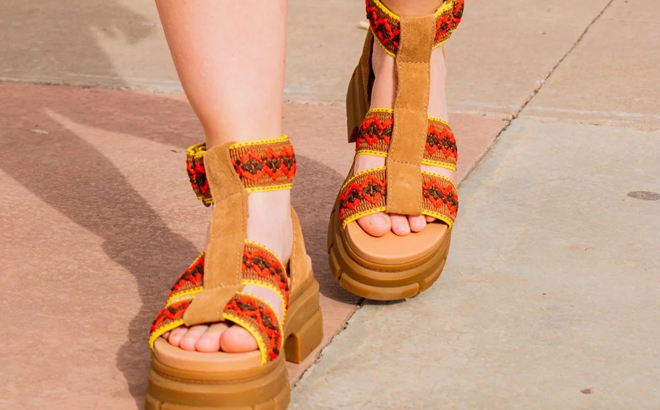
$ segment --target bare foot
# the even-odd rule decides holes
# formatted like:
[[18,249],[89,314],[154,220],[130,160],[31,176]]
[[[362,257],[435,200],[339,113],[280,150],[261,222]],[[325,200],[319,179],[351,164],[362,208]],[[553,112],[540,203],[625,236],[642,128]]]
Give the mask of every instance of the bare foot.
[[[372,66],[375,76],[370,105],[373,108],[393,108],[396,91],[395,59],[388,55],[378,43],[374,41],[372,59]],[[398,235],[406,235],[412,232],[418,232],[424,229],[428,223],[434,221],[434,218],[421,215],[417,216],[412,216],[389,214],[381,212],[358,219],[358,224],[369,234],[377,237],[385,235],[390,230]],[[446,67],[442,50],[439,46],[433,51],[431,61],[431,85],[429,105],[429,115],[447,120],[448,116],[445,89]],[[385,158],[367,155],[360,155],[357,159],[354,173],[385,165]],[[446,168],[422,165],[422,169],[453,179],[454,172]]]
[[[279,191],[259,192],[251,193],[248,198],[248,205],[247,238],[265,246],[274,252],[286,267],[292,251],[293,233],[290,206],[290,190]],[[258,347],[257,342],[249,332],[240,326],[224,322],[207,325],[199,325],[188,327],[182,326],[162,335],[172,346],[177,346],[184,350],[206,352],[215,352],[221,350],[225,352],[236,353],[255,351]],[[242,291],[262,298],[271,304],[281,321],[283,317],[283,306],[280,296],[274,291],[256,286],[244,286]]]

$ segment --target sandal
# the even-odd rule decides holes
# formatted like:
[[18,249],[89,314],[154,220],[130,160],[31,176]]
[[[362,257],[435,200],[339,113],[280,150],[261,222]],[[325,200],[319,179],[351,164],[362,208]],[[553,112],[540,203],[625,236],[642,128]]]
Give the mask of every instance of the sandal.
[[[432,285],[440,276],[448,254],[453,223],[457,215],[458,197],[453,182],[444,176],[421,170],[422,163],[456,171],[457,150],[454,135],[449,124],[442,119],[428,116],[431,51],[448,40],[462,18],[464,0],[446,0],[434,14],[416,17],[399,17],[389,10],[378,0],[367,0],[367,14],[370,24],[362,56],[350,82],[347,97],[348,140],[356,143],[356,153],[351,170],[339,194],[331,215],[328,233],[329,260],[334,275],[344,289],[361,297],[377,300],[396,300],[414,296]],[[374,78],[371,61],[374,39],[394,59],[398,86],[393,109],[368,107]],[[357,224],[356,219],[380,212],[408,215],[426,215],[437,219],[420,232],[401,237],[389,232],[381,237],[370,236]],[[353,174],[358,155],[376,155],[386,158],[386,166]]]
[[[179,278],[170,291],[166,306],[158,314],[152,326],[149,342],[152,348],[152,359],[146,401],[146,410],[269,409],[286,409],[290,392],[285,360],[300,363],[322,340],[322,318],[319,306],[319,286],[313,275],[311,261],[306,252],[298,217],[292,208],[294,236],[293,249],[287,270],[273,252],[259,244],[246,239],[247,199],[250,192],[289,189],[296,171],[294,151],[287,136],[279,138],[236,144],[225,144],[206,151],[204,143],[188,148],[187,167],[193,188],[205,205],[215,204],[210,229],[210,242],[206,249]],[[256,339],[259,349],[253,352],[239,353],[185,351],[168,343],[160,336],[176,327],[220,322],[226,320],[245,328]],[[281,322],[270,304],[262,298],[241,291],[242,286],[250,284],[276,291],[282,299],[285,319]]]

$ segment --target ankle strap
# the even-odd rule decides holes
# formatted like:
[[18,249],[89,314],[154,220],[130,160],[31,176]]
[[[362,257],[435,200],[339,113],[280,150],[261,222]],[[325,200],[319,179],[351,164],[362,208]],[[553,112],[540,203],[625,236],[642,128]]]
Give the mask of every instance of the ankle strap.
[[[401,29],[401,18],[390,10],[382,3],[378,0],[366,0],[366,9],[367,17],[370,23],[371,30],[378,41],[388,54],[394,57],[397,53],[400,45]],[[451,35],[456,29],[461,21],[464,8],[464,0],[445,0],[434,14],[436,21],[434,48],[440,46],[449,39]]]
[[[229,157],[236,173],[247,192],[268,191],[290,189],[296,173],[296,162],[294,150],[287,135],[281,136],[283,137],[231,144],[228,151]],[[206,207],[213,203],[213,199],[207,178],[206,169],[204,163],[204,156],[206,152],[206,143],[192,145],[187,151],[187,170],[193,190]]]

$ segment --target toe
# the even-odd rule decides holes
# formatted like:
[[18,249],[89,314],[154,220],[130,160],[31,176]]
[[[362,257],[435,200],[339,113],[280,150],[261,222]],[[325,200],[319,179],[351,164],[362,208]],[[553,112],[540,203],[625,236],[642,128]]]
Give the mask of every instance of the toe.
[[176,347],[178,347],[182,338],[186,333],[188,329],[187,327],[178,327],[169,332],[169,336],[167,339],[170,344]]
[[223,333],[219,343],[222,351],[230,353],[240,353],[253,351],[257,349],[258,347],[257,343],[253,336],[246,330],[239,326],[236,325],[232,326]]
[[436,218],[429,216],[425,216],[425,219],[427,223],[431,223],[431,222],[435,221]]
[[196,350],[202,352],[214,352],[219,351],[220,347],[220,340],[223,333],[229,327],[224,323],[217,323],[210,326],[201,336],[197,341],[195,347]]
[[406,216],[402,215],[390,215],[391,222],[392,226],[392,231],[397,235],[402,235],[400,236],[406,235],[410,233],[410,225]]
[[425,216],[421,215],[417,216],[408,216],[408,220],[410,228],[413,232],[419,232],[425,228],[426,226],[426,221]]
[[182,338],[178,346],[183,350],[194,351],[196,347],[196,343],[208,328],[208,325],[197,325],[189,328],[185,335]]
[[390,218],[384,213],[376,213],[378,214],[369,215],[358,219],[358,223],[364,231],[373,236],[379,237],[385,235],[391,228]]

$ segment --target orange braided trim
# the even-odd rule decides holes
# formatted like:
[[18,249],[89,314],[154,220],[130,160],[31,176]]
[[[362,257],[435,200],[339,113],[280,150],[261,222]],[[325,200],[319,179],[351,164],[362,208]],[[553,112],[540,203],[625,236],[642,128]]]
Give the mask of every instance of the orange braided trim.
[[[361,155],[368,155],[387,156],[391,142],[395,120],[392,109],[378,108],[369,111],[359,127],[356,142],[356,154]],[[458,151],[455,136],[449,124],[440,118],[430,116],[429,121],[422,164],[442,167],[455,171],[458,158]]]
[[285,189],[291,188],[296,172],[295,152],[287,136],[274,139],[235,144],[230,147],[230,157],[237,174],[248,192]]
[[226,306],[223,314],[224,318],[238,324],[252,334],[256,341],[262,354],[262,364],[276,359],[279,355],[283,346],[283,328],[272,306],[264,300],[256,296],[246,293],[238,292],[230,301]]
[[243,253],[242,274],[243,284],[259,285],[262,284],[266,287],[274,290],[280,295],[284,307],[288,309],[289,299],[289,279],[285,268],[277,256],[271,250],[260,244],[251,241],[247,241]]
[[[397,54],[400,43],[401,32],[400,25],[400,17],[391,11],[379,0],[366,0],[366,14],[369,21],[371,30],[374,34],[374,36],[387,53],[393,57]],[[434,47],[438,47],[449,39],[451,35],[457,28],[462,19],[464,8],[464,0],[445,0],[435,13],[436,21],[435,43]]]
[[[367,170],[354,175],[340,190],[339,199],[339,218],[343,229],[350,223],[362,217],[380,212],[385,212],[387,208],[387,191],[386,166]],[[422,214],[434,217],[444,222],[450,227],[452,227],[458,211],[458,197],[455,186],[451,180],[438,174],[422,171]]]
[[[229,153],[233,166],[248,193],[259,191],[290,189],[297,170],[294,150],[287,136],[282,137],[234,144],[230,146]],[[204,156],[206,149],[206,143],[202,143],[191,146],[187,150],[186,167],[191,185],[196,195],[206,206],[210,206],[213,202],[204,164]]]
[[[282,346],[282,334],[281,325],[273,308],[265,301],[249,294],[238,292],[226,306],[223,317],[245,328],[256,338],[262,352],[262,363],[272,360],[278,356]],[[184,324],[183,316],[195,297],[204,290],[204,277],[205,253],[202,253],[179,277],[169,292],[167,303],[157,315],[150,329],[149,343],[152,348],[156,339],[165,333]],[[242,274],[242,284],[267,288],[279,294],[285,313],[289,302],[289,281],[285,267],[274,253],[263,245],[246,240],[243,253]]]
[[205,142],[191,146],[187,150],[186,168],[192,188],[198,199],[202,201],[205,206],[210,206],[213,202],[208,182],[206,177],[206,173],[203,160],[204,154],[206,147]]

